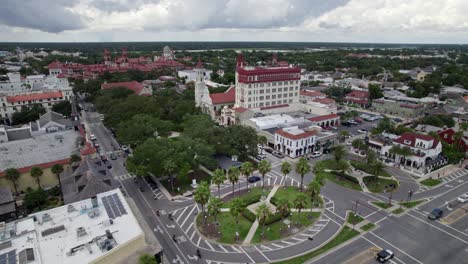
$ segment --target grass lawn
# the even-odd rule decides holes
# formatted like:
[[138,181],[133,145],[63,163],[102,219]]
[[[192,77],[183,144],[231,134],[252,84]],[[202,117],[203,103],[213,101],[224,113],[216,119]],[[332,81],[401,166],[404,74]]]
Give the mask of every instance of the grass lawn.
[[419,204],[423,202],[425,200],[415,200],[417,201],[405,202],[399,203],[402,205],[407,208],[412,208]]
[[[231,196],[223,198],[223,203],[221,207],[224,208],[229,208],[230,202],[233,198],[237,197],[241,199],[244,203],[245,206],[247,206],[254,203],[259,201],[263,193],[262,188],[263,187],[256,187],[250,188],[249,186],[249,192],[244,191],[240,196],[237,196],[237,190],[234,194],[234,196]],[[265,196],[267,196],[270,191],[269,189],[265,189]]]
[[441,183],[443,181],[439,179],[424,179],[426,180],[422,180],[420,183],[426,186],[430,186],[429,187],[435,186]]
[[175,176],[173,186],[174,186],[174,190],[172,192],[171,187],[170,178],[168,178],[164,180],[160,180],[161,184],[165,187],[167,191],[171,193],[171,195],[177,195],[185,193],[187,191],[193,190],[193,187],[191,185],[192,181],[190,179],[196,178],[197,182],[198,183],[202,183],[200,182],[205,181],[209,183],[211,179],[211,176],[202,170],[197,169],[189,173],[187,177],[188,180],[184,182],[179,182],[177,178]]
[[305,228],[313,224],[320,216],[320,212],[303,212],[299,215],[298,213],[292,213],[287,219],[291,221],[291,228],[292,229],[288,230],[288,226],[283,223],[284,220],[277,221],[269,225],[265,226],[265,235],[262,241],[261,236],[263,226],[260,224],[251,242],[254,243],[259,243],[269,241],[277,240],[283,237],[289,236],[300,231]]
[[399,208],[392,211],[393,214],[399,214],[405,211],[403,210],[405,209]]
[[349,240],[358,235],[359,235],[359,232],[350,228],[346,226],[345,226],[336,237],[327,243],[327,244],[320,248],[316,250],[301,256],[288,260],[279,262],[275,262],[275,263],[284,264],[301,264],[321,254],[326,252],[331,249]]
[[376,202],[375,201],[371,202],[371,203],[381,208],[386,209],[392,206],[393,205],[390,205],[386,202]]
[[[353,160],[350,160],[351,165],[357,169],[358,169],[367,173],[372,174],[373,174],[370,169],[370,168],[367,163],[362,162]],[[380,174],[379,176],[387,177],[391,177],[391,175],[387,172],[383,170]]]
[[367,231],[375,227],[375,224],[371,223],[369,223],[361,227],[362,230]]
[[329,172],[324,172],[322,173],[324,177],[325,178],[337,184],[347,188],[353,189],[358,191],[362,191],[362,189],[359,184],[355,183],[351,181],[340,177],[333,174]]
[[327,159],[329,160],[324,160],[319,162],[323,163],[326,169],[337,170],[338,168],[336,161],[332,159]]
[[370,191],[376,193],[381,193],[385,190],[385,186],[389,185],[390,184],[395,184],[397,187],[395,188],[398,188],[398,183],[397,181],[391,179],[387,179],[377,178],[375,181],[373,176],[367,176],[363,178],[363,180],[369,190]]
[[[273,197],[273,201],[278,201],[282,199],[284,199],[288,201],[290,208],[295,208],[294,203],[294,201],[299,194],[301,193],[299,189],[300,188],[289,186],[285,188],[279,188]],[[304,208],[311,208],[311,204],[310,193],[303,191],[302,193],[306,194],[309,199],[307,199],[307,204]],[[318,204],[316,200],[315,204]],[[319,200],[320,204],[321,200]]]
[[353,213],[355,212],[350,212],[349,211],[348,216],[347,222],[353,224],[357,224],[363,221],[364,219],[364,218],[356,214]]
[[236,231],[236,222],[234,217],[228,212],[224,212],[219,215],[217,219],[220,226],[216,226],[214,223],[214,219],[212,216],[208,216],[206,226],[203,225],[203,214],[200,213],[197,218],[197,225],[201,233],[210,238],[215,239],[219,242],[224,243],[230,244],[237,243],[241,243],[245,238],[250,229],[252,223],[245,218],[240,215],[239,218],[239,241],[236,241],[235,237]]

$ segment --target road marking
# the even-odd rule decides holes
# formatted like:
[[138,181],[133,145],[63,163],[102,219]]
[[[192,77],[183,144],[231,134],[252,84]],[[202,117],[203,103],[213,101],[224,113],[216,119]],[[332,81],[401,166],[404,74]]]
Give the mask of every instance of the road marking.
[[254,247],[268,262],[271,262],[269,258],[260,250],[255,246]]
[[201,236],[200,236],[197,243],[197,248],[199,245],[201,240]]
[[167,228],[174,229],[175,227],[175,225],[166,225]]
[[239,253],[242,253],[242,251],[237,248],[233,246],[231,246],[232,249]]
[[296,245],[294,243],[283,240],[281,240],[281,242],[289,245]]
[[365,218],[367,218],[381,211],[381,209],[379,209],[375,211],[364,217]]
[[[192,209],[185,219],[181,225],[180,224],[181,228],[182,228],[182,227],[190,217],[195,209],[197,207],[195,206],[194,205]],[[187,229],[188,230],[190,227]],[[193,223],[192,224],[193,226]]]
[[[466,244],[468,244],[468,242],[442,229],[421,219],[409,213],[406,214],[418,220],[439,230],[445,233],[462,242]],[[458,233],[459,232],[464,235],[463,233],[455,229]],[[445,224],[444,226],[446,226]]]
[[204,240],[205,244],[207,244],[210,248],[212,251],[216,251],[215,250],[211,244],[206,240]]
[[272,250],[272,249],[264,245],[261,245],[259,246],[270,251]]
[[192,256],[187,254],[187,257],[191,260],[198,260],[198,256]]
[[254,263],[256,262],[249,256],[251,255],[248,255],[246,251],[241,247],[240,246],[241,251]]
[[270,244],[272,245],[279,248],[285,248],[282,246],[278,245],[274,243]]
[[196,233],[196,231],[195,229],[190,237],[190,240],[192,240]]
[[189,207],[185,207],[181,214],[179,216],[176,220],[176,222],[178,222],[182,216],[188,208]]
[[303,242],[304,240],[297,238],[293,237],[289,238],[295,240],[299,242]]
[[[413,260],[418,263],[422,264],[424,263],[420,261],[410,255],[404,251],[390,243],[384,239],[376,235],[371,231],[367,233],[369,233],[373,235],[377,238],[383,241],[389,245],[390,245],[396,249],[397,250],[401,252]],[[366,238],[367,237],[362,236],[364,239],[371,243],[375,245],[375,244]]]
[[[467,235],[465,234],[459,230],[452,227],[448,225],[443,225],[446,227],[453,230],[454,231],[455,231],[465,236]],[[417,212],[424,216],[427,216],[422,214],[423,213]],[[416,217],[410,214],[408,214],[414,217]]]
[[159,225],[156,225],[156,228],[153,229],[154,232],[161,232],[159,233],[163,234],[163,232]]
[[177,254],[175,259],[173,259],[172,263],[175,263],[173,264],[178,263],[184,264],[182,263],[184,263],[181,259],[179,255],[178,256]]
[[230,252],[220,244],[218,244],[219,247],[227,253]]
[[[189,230],[190,230],[191,226],[192,227],[194,223],[193,221],[186,230],[185,232]],[[181,227],[182,229],[182,226]]]

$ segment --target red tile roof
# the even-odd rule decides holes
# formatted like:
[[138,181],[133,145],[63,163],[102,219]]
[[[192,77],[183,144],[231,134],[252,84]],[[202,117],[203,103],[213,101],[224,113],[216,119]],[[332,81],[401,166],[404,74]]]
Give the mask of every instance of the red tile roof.
[[12,96],[7,96],[7,101],[10,103],[27,101],[31,101],[49,99],[56,99],[63,98],[63,96],[62,92],[58,91],[51,91],[53,92],[34,93],[24,94]]
[[266,110],[280,108],[284,107],[288,107],[290,105],[288,104],[281,104],[279,105],[275,105],[263,107],[260,108],[260,110]]
[[[39,164],[37,164],[17,169],[20,173],[24,173],[29,172],[32,168],[33,167],[38,167],[44,169],[50,168],[51,167],[56,164],[63,164],[61,165],[68,164],[69,162],[69,158],[66,159],[53,161]],[[0,171],[0,177],[6,176],[5,175],[5,171]]]
[[334,104],[336,103],[335,100],[334,100],[330,98],[316,98],[318,99],[314,99],[313,102],[315,102],[323,104]]
[[369,92],[365,91],[359,91],[355,90],[351,92],[346,95],[346,97],[365,98],[366,100],[369,96]]
[[[398,138],[394,139],[394,142],[404,145],[412,147],[414,147],[416,143],[416,139],[419,139],[425,141],[433,141],[431,148],[435,148],[438,145],[439,141],[428,135],[413,133],[406,132],[402,134]],[[405,141],[409,142],[409,144],[406,144]]]
[[306,131],[303,133],[295,135],[287,132],[282,129],[278,129],[280,130],[276,130],[275,133],[280,135],[286,138],[293,140],[297,140],[307,138],[312,136],[316,134],[318,132],[314,131]]
[[326,95],[318,91],[301,90],[300,93],[301,96],[316,97],[323,97]]
[[323,121],[325,120],[329,120],[333,119],[340,118],[340,116],[336,114],[329,114],[327,115],[323,115],[310,118],[308,120],[315,122]]
[[123,87],[133,91],[135,94],[139,95],[142,91],[144,88],[144,86],[138,82],[136,81],[132,81],[130,82],[121,82],[109,83],[105,83],[101,85],[101,89],[105,90],[106,89],[110,89],[119,87]]
[[210,97],[214,105],[219,104],[231,103],[235,102],[235,87],[233,86],[223,93],[216,93],[210,94]]
[[234,107],[234,111],[239,112],[237,113],[242,113],[248,110],[247,108],[239,107],[235,108]]

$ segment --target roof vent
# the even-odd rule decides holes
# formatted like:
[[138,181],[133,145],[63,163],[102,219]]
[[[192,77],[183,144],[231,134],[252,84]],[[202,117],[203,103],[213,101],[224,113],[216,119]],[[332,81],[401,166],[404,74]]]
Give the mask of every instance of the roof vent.
[[99,209],[95,208],[96,209],[93,209],[89,211],[87,212],[89,213],[87,213],[90,218],[94,218],[99,216],[100,214],[100,213]]
[[45,213],[42,217],[42,222],[47,222],[52,220],[52,217],[47,213]]
[[87,235],[86,229],[85,231],[84,227],[78,227],[76,231],[77,233],[77,237],[79,237],[77,238],[82,237]]
[[76,211],[75,207],[71,204],[70,203],[67,207],[67,212],[70,213]]

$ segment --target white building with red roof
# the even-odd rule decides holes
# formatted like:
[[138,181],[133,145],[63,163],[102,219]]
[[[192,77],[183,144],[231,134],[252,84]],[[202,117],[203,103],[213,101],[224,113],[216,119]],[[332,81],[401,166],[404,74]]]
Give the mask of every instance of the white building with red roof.
[[313,152],[316,144],[317,136],[317,131],[313,130],[307,130],[299,128],[299,126],[293,126],[279,129],[275,131],[274,138],[274,148],[279,151],[292,158],[294,158],[308,154]]
[[181,78],[185,78],[185,82],[195,81],[199,72],[201,72],[205,81],[210,80],[211,80],[211,76],[213,71],[208,69],[204,68],[203,63],[199,60],[196,66],[192,69],[187,69],[179,70],[177,75]]
[[323,128],[334,126],[338,126],[340,123],[340,116],[336,114],[327,114],[325,115],[321,115],[310,118],[308,120],[312,122],[313,125],[319,126]]
[[322,99],[326,98],[326,95],[323,93],[318,91],[308,90],[301,90],[300,93],[300,101],[303,103],[313,102],[316,99]]
[[362,107],[368,107],[369,105],[369,92],[365,91],[363,91],[353,90],[353,91],[347,94],[346,95],[344,101],[347,104],[356,104],[361,106]]

